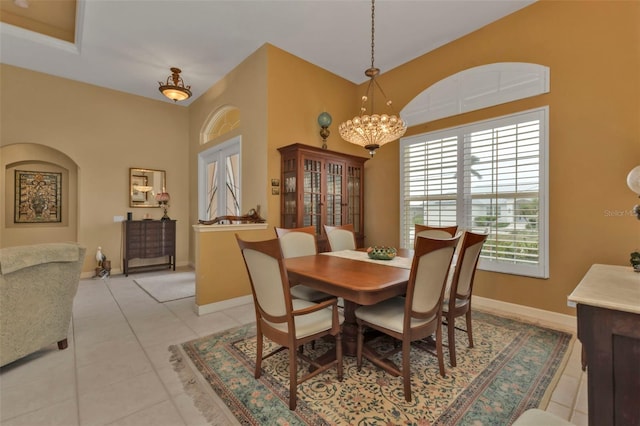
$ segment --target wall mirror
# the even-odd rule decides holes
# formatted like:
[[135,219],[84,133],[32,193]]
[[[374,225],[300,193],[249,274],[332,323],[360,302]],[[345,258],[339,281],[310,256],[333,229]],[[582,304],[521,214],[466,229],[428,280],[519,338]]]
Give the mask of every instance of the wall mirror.
[[166,174],[164,170],[159,170],[136,168],[130,168],[129,190],[130,196],[130,207],[160,207],[159,203],[155,199],[156,194],[162,192],[166,192]]

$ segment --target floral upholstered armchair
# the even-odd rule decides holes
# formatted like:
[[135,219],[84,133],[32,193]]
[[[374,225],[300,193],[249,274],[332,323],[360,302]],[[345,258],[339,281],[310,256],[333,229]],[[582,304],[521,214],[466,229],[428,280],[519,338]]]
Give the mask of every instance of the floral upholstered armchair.
[[50,243],[10,247],[0,249],[0,367],[57,342],[59,350],[67,347],[67,335],[71,319],[73,302],[78,286],[86,249],[75,243]]

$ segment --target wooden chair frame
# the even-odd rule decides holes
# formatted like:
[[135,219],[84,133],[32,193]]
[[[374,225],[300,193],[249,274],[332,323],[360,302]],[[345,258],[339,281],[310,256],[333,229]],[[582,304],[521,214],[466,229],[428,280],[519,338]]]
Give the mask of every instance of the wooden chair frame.
[[[480,253],[483,245],[487,238],[487,234],[480,234],[469,232],[465,232],[462,238],[459,249],[458,256],[449,293],[443,307],[443,315],[448,334],[448,346],[450,358],[450,365],[453,367],[457,366],[455,348],[455,329],[468,333],[469,348],[473,348],[471,302],[474,280]],[[464,315],[466,319],[466,330],[455,327],[455,318]]]
[[[285,349],[289,349],[289,378],[290,382],[289,409],[295,410],[297,403],[297,385],[335,366],[337,370],[338,381],[343,381],[341,326],[336,297],[317,304],[300,300],[297,304],[304,307],[295,310],[289,290],[289,283],[280,245],[278,239],[251,242],[242,240],[235,234],[249,275],[255,307],[257,336],[256,353],[255,378],[259,378],[261,374],[262,361]],[[277,261],[280,279],[280,289],[284,302],[285,312],[281,314],[271,314],[263,304],[264,299],[254,283],[256,277],[252,276],[250,262],[247,258],[248,251],[254,251],[262,254]],[[336,346],[336,359],[323,365],[304,354],[297,351],[300,346],[326,336],[334,336]],[[331,327],[300,337],[296,337],[296,320],[307,315],[311,315],[331,307]],[[263,340],[264,336],[281,346],[263,357]],[[298,378],[298,357],[311,365],[308,372]],[[276,326],[286,324],[286,332]],[[270,292],[272,298],[276,288]]]
[[[425,237],[419,237],[416,242],[416,246],[406,294],[404,298],[404,310],[402,331],[399,332],[362,319],[356,309],[356,318],[358,325],[357,356],[357,368],[361,369],[364,344],[365,326],[379,331],[401,341],[401,345],[394,348],[382,354],[372,355],[375,351],[370,350],[367,358],[374,364],[394,375],[398,375],[403,377],[405,401],[411,401],[410,360],[410,348],[411,342],[436,334],[436,354],[438,361],[440,374],[444,377],[445,373],[442,339],[442,306],[447,279],[454,252],[460,236],[447,239],[433,239]],[[421,302],[414,303],[414,299],[418,285],[418,280],[423,279],[428,272],[422,269],[421,262],[425,261],[431,255],[441,250],[445,250],[442,255],[449,260],[443,263],[440,270],[432,272],[441,274],[436,277],[439,289],[438,297],[430,309],[426,311],[416,310],[416,306],[421,306]],[[402,350],[402,367],[398,368],[387,358]],[[429,320],[423,324],[416,326],[411,325],[412,320]],[[396,298],[398,304],[403,298]],[[384,300],[381,305],[389,302]],[[420,292],[424,291],[421,285]]]

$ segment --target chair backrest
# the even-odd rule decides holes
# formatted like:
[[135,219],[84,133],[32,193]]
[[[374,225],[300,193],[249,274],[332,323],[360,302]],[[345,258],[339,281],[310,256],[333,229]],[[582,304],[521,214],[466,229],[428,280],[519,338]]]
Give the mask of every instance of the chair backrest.
[[462,238],[451,286],[450,295],[451,303],[455,303],[455,299],[462,300],[468,299],[471,297],[474,278],[476,269],[482,247],[487,238],[487,234],[472,233],[467,231]]
[[276,234],[279,240],[284,258],[298,257],[317,254],[317,243],[314,225],[309,227],[297,228],[275,228]]
[[340,226],[332,226],[324,225],[325,232],[328,240],[330,249],[331,251],[350,250],[356,250],[356,242],[353,224],[347,224]]
[[452,237],[457,233],[458,225],[446,227],[434,227],[426,225],[419,224],[415,224],[415,239],[416,241],[418,236],[434,238],[443,239],[447,239]]
[[286,322],[286,317],[289,317],[292,310],[291,297],[288,290],[289,284],[279,240],[275,239],[262,241],[244,241],[235,234],[248,272],[257,313],[269,322]]
[[411,315],[405,315],[405,322],[410,321],[409,317],[426,319],[441,314],[441,309],[445,286],[451,263],[456,246],[460,237],[456,236],[448,239],[434,239],[427,237],[417,237],[416,244],[406,295],[406,309],[411,309]]

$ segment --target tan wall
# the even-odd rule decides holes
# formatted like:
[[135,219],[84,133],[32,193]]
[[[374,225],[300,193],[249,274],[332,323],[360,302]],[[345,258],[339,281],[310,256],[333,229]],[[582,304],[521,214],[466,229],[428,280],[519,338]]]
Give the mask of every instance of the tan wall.
[[[94,256],[97,246],[102,246],[103,251],[112,262],[113,273],[121,269],[121,223],[114,223],[114,216],[125,216],[130,210],[138,220],[148,213],[156,219],[163,215],[159,208],[129,208],[129,167],[160,169],[167,171],[167,190],[171,195],[169,215],[177,221],[177,263],[188,264],[189,215],[188,194],[188,110],[172,103],[148,99],[2,64],[0,68],[0,164],[2,171],[0,189],[0,247],[56,240],[76,240],[88,248],[83,272],[91,274],[96,266]],[[68,223],[60,225],[37,225],[27,225],[13,226],[13,200],[6,186],[7,164],[38,159],[77,169],[70,171],[69,193],[78,197],[64,204],[63,209],[68,211]],[[149,90],[156,90],[152,80]]]
[[[477,275],[475,295],[562,313],[574,314],[575,310],[566,307],[566,299],[592,263],[628,265],[630,252],[640,247],[640,224],[630,211],[638,199],[626,186],[626,174],[640,162],[640,2],[571,2],[541,1],[482,29],[384,74],[380,83],[400,109],[419,93],[441,79],[470,67],[497,62],[529,62],[549,66],[551,71],[551,93],[413,127],[406,134],[411,135],[459,125],[549,104],[550,114],[549,136],[550,222],[550,279],[544,280],[502,274],[482,272]],[[366,221],[365,229],[370,241],[397,244],[399,215],[398,178],[398,143],[381,149],[374,159],[367,162]]]

